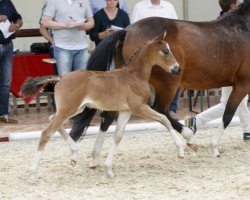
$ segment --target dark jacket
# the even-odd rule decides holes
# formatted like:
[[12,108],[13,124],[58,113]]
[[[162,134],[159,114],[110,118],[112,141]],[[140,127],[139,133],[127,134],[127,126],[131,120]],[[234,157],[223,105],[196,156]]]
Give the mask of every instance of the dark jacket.
[[[0,15],[6,15],[10,23],[15,23],[17,20],[22,19],[21,15],[17,12],[11,0],[1,0],[0,3]],[[11,35],[7,38],[5,39],[1,31],[0,32],[0,44],[3,44],[8,43],[13,39],[17,36],[16,35],[15,33]]]

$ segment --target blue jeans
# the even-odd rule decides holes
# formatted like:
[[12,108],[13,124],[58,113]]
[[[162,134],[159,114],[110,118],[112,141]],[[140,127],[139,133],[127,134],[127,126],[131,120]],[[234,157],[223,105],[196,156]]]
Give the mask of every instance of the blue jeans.
[[76,50],[68,50],[57,47],[54,47],[54,58],[55,58],[57,62],[56,66],[57,66],[58,75],[63,75],[69,72],[74,71],[80,69],[86,70],[87,66],[88,58],[89,58],[88,49]]
[[8,103],[9,105],[10,88],[12,77],[12,73],[13,53],[13,44],[11,41],[10,43],[2,46],[0,46],[0,117],[9,114]]
[[179,89],[177,89],[176,93],[173,100],[172,101],[169,108],[169,111],[172,112],[176,113],[177,107],[178,107],[178,103]]

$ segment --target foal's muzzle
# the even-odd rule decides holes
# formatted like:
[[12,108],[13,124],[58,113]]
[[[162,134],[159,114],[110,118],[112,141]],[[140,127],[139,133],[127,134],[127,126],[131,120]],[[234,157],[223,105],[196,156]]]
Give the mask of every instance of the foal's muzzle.
[[178,75],[179,74],[181,70],[179,65],[174,65],[172,69],[171,70],[171,74],[174,75]]

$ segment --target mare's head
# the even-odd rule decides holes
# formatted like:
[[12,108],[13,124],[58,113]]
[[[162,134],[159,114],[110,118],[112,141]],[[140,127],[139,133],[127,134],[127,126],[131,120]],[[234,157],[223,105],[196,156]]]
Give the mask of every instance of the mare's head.
[[146,56],[143,58],[148,60],[147,62],[152,64],[153,65],[157,65],[159,66],[167,72],[172,74],[174,75],[178,75],[180,72],[180,67],[173,54],[172,53],[168,44],[164,39],[166,36],[167,32],[165,32],[156,37],[151,41],[147,44]]

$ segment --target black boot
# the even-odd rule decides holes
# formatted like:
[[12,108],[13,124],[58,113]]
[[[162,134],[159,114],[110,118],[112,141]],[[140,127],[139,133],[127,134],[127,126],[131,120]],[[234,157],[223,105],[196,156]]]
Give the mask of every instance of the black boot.
[[243,136],[244,141],[246,142],[250,142],[250,133],[244,133]]

